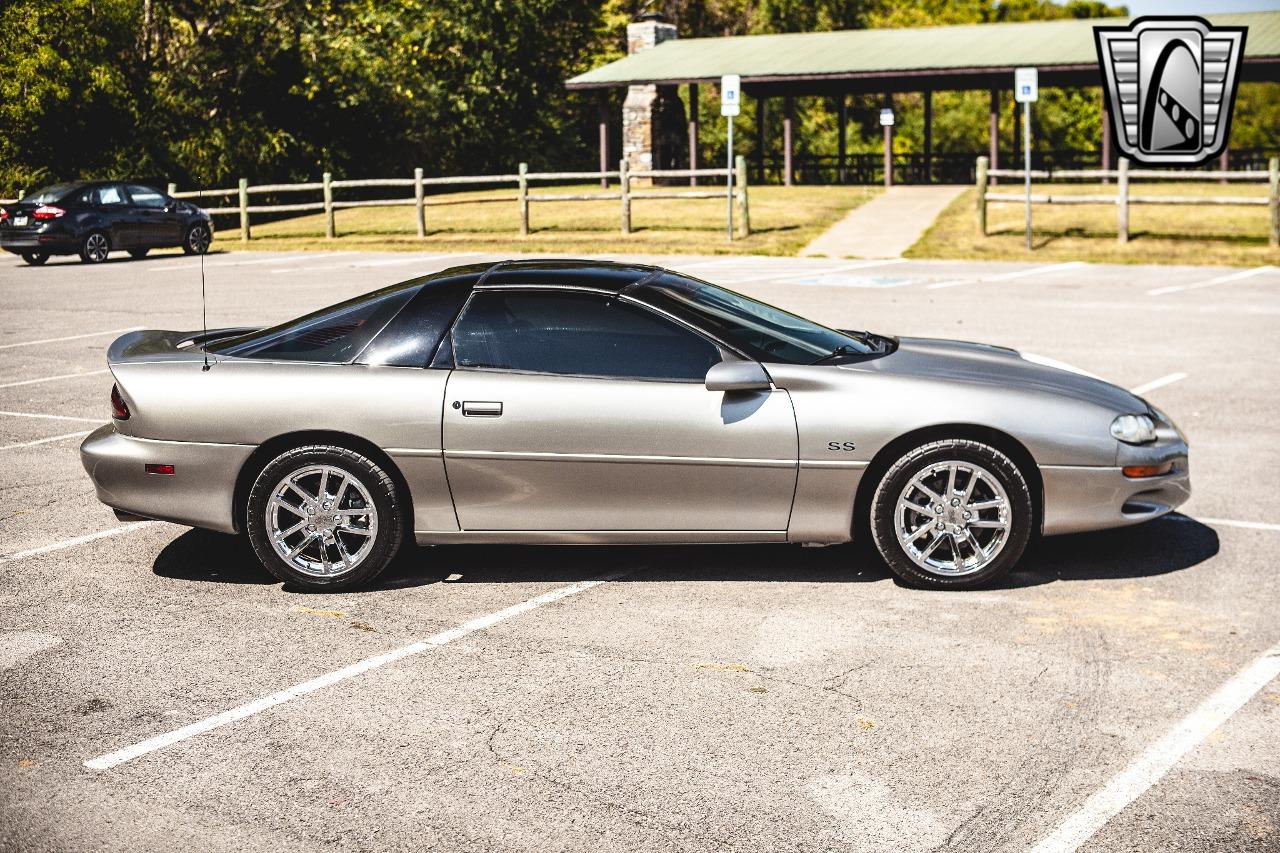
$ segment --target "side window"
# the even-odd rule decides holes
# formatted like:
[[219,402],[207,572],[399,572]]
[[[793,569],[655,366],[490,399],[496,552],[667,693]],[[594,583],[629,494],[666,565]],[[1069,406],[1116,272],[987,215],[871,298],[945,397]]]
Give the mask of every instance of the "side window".
[[127,192],[136,206],[147,208],[165,208],[167,200],[164,194],[152,188],[139,185],[127,185]]
[[614,298],[595,294],[547,290],[478,290],[452,330],[454,357],[458,367],[504,369],[556,374],[687,381],[703,381],[708,369],[722,359],[718,348],[698,335],[654,313]]
[[96,204],[105,206],[122,205],[127,203],[121,185],[105,185],[96,188],[94,191]]

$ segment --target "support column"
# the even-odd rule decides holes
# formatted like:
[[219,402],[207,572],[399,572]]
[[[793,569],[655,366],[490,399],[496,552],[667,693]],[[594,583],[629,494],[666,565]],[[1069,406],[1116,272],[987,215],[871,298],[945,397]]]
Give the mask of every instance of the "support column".
[[838,98],[838,169],[837,173],[838,183],[843,185],[847,179],[846,165],[847,155],[847,131],[848,109],[848,98],[847,94],[841,94]]
[[[883,158],[884,186],[888,188],[893,186],[892,164],[893,125],[883,125],[884,147]],[[894,108],[892,94],[885,94],[885,106],[890,109]]]
[[[1102,120],[1101,143],[1101,154],[1100,161],[1102,170],[1107,171],[1111,166],[1112,131],[1107,93],[1105,87],[1101,91],[1102,106],[1101,113]],[[1102,183],[1109,183],[1109,179],[1104,177]]]
[[927,89],[923,91],[924,109],[924,134],[925,184],[933,184],[933,149],[932,126],[933,117],[932,96],[932,90]]
[[[689,168],[695,171],[698,167],[699,96],[699,88],[695,82],[688,85],[688,130]],[[691,186],[697,186],[697,176],[690,176],[689,182]]]
[[[999,125],[1000,91],[994,87],[990,91],[989,129],[989,165],[991,169],[999,168],[998,152],[999,144],[998,129]],[[992,177],[989,182],[994,185],[998,183],[998,179]]]
[[[1229,149],[1224,147],[1219,160],[1219,169],[1222,171],[1229,171]],[[1228,182],[1226,178],[1220,179],[1220,183],[1227,184]]]
[[785,186],[792,186],[792,127],[794,103],[791,96],[787,94],[784,98],[784,122],[783,126],[784,158],[784,178],[783,182]]
[[602,95],[598,101],[598,137],[600,180],[602,188],[607,188],[608,182],[605,174],[608,170],[608,106],[606,96]]
[[[622,156],[627,160],[631,171],[648,171],[653,169],[678,167],[677,150],[682,143],[683,114],[677,109],[676,86],[629,85],[622,109]],[[652,49],[662,42],[676,38],[676,27],[663,21],[660,14],[646,12],[639,20],[627,25],[628,55]],[[652,178],[632,179],[635,184],[646,186],[652,184]]]
[[756,139],[755,151],[757,170],[757,182],[763,184],[765,180],[765,146],[766,98],[762,95],[756,98]]

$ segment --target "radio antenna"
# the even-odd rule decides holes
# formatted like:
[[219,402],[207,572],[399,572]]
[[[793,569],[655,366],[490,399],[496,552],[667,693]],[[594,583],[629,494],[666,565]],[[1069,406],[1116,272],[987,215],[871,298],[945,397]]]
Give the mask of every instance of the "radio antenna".
[[202,371],[208,371],[210,368],[207,349],[207,338],[208,334],[207,317],[207,306],[205,272],[205,259],[204,252],[200,252],[200,266],[202,321],[202,350],[204,359]]

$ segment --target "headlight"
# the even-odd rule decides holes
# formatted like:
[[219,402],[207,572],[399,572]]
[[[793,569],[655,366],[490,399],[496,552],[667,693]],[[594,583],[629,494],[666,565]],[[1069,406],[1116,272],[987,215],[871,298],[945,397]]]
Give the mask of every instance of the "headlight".
[[1126,414],[1115,417],[1110,428],[1111,434],[1119,441],[1130,444],[1141,444],[1153,441],[1157,438],[1153,418],[1146,414]]

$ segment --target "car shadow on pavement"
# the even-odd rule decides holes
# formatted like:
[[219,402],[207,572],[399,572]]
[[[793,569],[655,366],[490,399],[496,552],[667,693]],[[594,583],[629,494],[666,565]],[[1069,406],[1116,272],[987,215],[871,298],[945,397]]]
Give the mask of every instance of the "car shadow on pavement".
[[[840,583],[884,581],[893,577],[866,542],[822,548],[803,548],[788,544],[652,546],[458,545],[427,547],[407,546],[367,590],[415,587],[445,581],[460,583],[573,583],[622,572],[621,581],[664,581]],[[1032,545],[1018,569],[994,586],[1000,589],[1028,587],[1058,581],[1129,579],[1167,574],[1195,566],[1219,553],[1217,531],[1192,519],[1178,515],[1134,527],[1050,538]],[[244,538],[191,529],[170,542],[156,557],[152,568],[157,575],[178,580],[238,584],[272,584],[280,582],[262,568]]]

